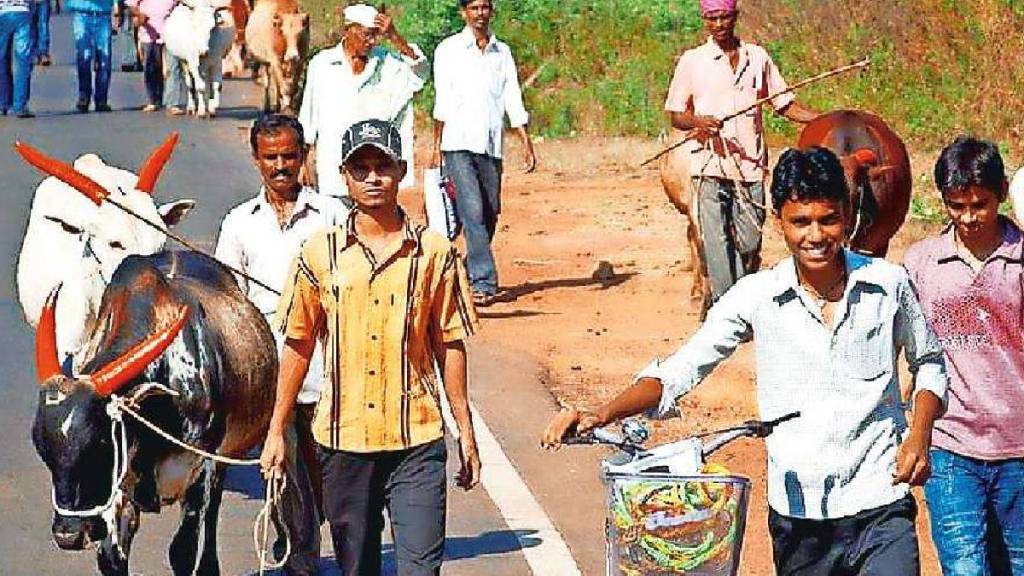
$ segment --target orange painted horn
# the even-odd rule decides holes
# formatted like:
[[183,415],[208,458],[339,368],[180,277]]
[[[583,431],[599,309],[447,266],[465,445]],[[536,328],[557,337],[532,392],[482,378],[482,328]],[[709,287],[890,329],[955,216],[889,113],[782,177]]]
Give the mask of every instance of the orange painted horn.
[[79,191],[99,206],[109,193],[103,186],[77,170],[72,166],[54,158],[48,156],[37,149],[21,142],[16,142],[14,148],[27,163],[56,178]]
[[94,386],[96,393],[101,396],[109,396],[115,392],[143,371],[148,365],[159,357],[179,334],[186,322],[189,311],[188,306],[182,306],[171,324],[133,346],[118,358],[102,368],[89,377]]
[[137,189],[148,194],[153,194],[157,181],[163,169],[170,158],[179,140],[180,136],[178,132],[172,132],[168,137],[150,156],[143,165],[139,173],[139,177],[136,186]]
[[57,285],[47,297],[36,329],[35,341],[36,355],[36,367],[37,377],[41,385],[57,375],[64,375],[60,365],[57,349],[56,336],[55,308],[61,285]]

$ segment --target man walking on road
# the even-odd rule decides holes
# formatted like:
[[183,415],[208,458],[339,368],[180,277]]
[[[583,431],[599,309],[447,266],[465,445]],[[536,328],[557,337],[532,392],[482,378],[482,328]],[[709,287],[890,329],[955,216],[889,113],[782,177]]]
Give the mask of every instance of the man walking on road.
[[489,27],[494,14],[494,0],[459,0],[461,15],[466,24],[466,29],[440,42],[435,52],[435,82],[434,133],[431,166],[437,167],[444,163],[445,172],[454,182],[458,194],[456,206],[467,246],[466,264],[472,285],[474,302],[480,307],[491,304],[498,289],[498,273],[491,245],[496,230],[500,207],[504,118],[507,114],[524,147],[526,172],[533,172],[537,161],[527,129],[529,116],[524,107],[515,63],[510,48],[493,35]]
[[[250,143],[254,161],[264,183],[256,196],[231,210],[222,223],[215,253],[218,260],[243,272],[281,292],[285,289],[289,267],[305,241],[316,232],[344,223],[348,211],[338,199],[318,194],[314,189],[301,186],[298,176],[307,156],[301,124],[291,116],[271,114],[259,117],[250,130]],[[308,509],[298,510],[302,517],[295,524],[306,527],[310,518],[314,527],[322,516],[321,477],[312,430],[313,413],[322,388],[323,370],[323,351],[317,347],[297,398],[294,423],[298,442],[298,452],[312,484],[313,499]],[[274,328],[273,315],[279,304],[278,295],[238,275],[238,284]],[[284,334],[275,330],[279,353],[284,348]],[[311,555],[315,559],[318,555],[316,546]]]
[[32,18],[30,10],[29,0],[0,0],[0,111],[5,116],[9,111],[20,118],[30,118],[35,116],[28,108],[32,68]]
[[[761,229],[766,215],[763,183],[768,169],[768,159],[761,108],[724,123],[720,119],[786,88],[786,84],[768,53],[760,46],[740,40],[734,32],[739,14],[736,0],[701,0],[700,5],[709,37],[705,44],[687,51],[680,57],[672,79],[665,106],[674,128],[690,132],[691,171],[697,193],[696,209],[711,293],[706,305],[718,300],[739,278],[760,269]],[[776,112],[795,122],[807,123],[818,115],[796,102],[792,93],[774,98],[771,103]]]
[[131,13],[135,27],[137,27],[143,56],[143,73],[144,83],[149,101],[143,108],[143,112],[153,112],[160,108],[164,100],[165,83],[175,82],[178,78],[173,74],[167,74],[165,79],[164,64],[169,54],[165,54],[163,35],[165,21],[176,4],[176,0],[126,0],[125,5]]
[[[769,522],[776,572],[781,575],[868,574],[890,576],[918,576],[919,552],[915,529],[916,505],[908,487],[923,484],[930,474],[930,451],[933,423],[945,408],[947,381],[941,346],[926,322],[906,272],[900,266],[845,250],[850,220],[849,194],[842,166],[833,152],[816,146],[807,151],[788,150],[774,170],[771,193],[773,210],[791,255],[772,268],[741,279],[711,308],[706,321],[687,343],[667,359],[654,361],[639,373],[633,385],[598,410],[564,410],[543,433],[542,444],[556,448],[568,434],[583,432],[649,409],[662,416],[674,410],[678,397],[689,392],[744,341],[755,343],[758,403],[763,420],[798,411],[800,416],[775,430],[767,445]],[[912,418],[908,424],[900,394],[898,352],[903,351],[914,378]]]
[[[413,186],[413,96],[421,90],[429,76],[430,63],[416,45],[408,43],[396,29],[390,16],[368,5],[356,4],[344,8],[344,34],[340,44],[320,52],[309,61],[299,119],[304,127],[307,143],[313,147],[312,164],[307,163],[307,181],[316,185],[320,193],[336,196],[348,196],[345,180],[337,169],[341,162],[341,138],[351,125],[362,120],[374,119],[392,122],[400,128],[403,142],[402,158],[409,168],[400,185],[402,189]],[[399,51],[397,55],[377,45],[383,36]]]
[[265,475],[279,470],[284,460],[284,433],[318,339],[323,339],[328,382],[320,398],[313,426],[323,472],[324,504],[339,565],[348,576],[379,576],[384,507],[391,520],[398,573],[407,576],[439,575],[444,548],[446,497],[446,449],[440,399],[442,385],[460,434],[458,483],[468,491],[479,481],[480,466],[467,393],[465,340],[474,332],[477,322],[460,258],[454,246],[441,235],[409,221],[397,203],[398,185],[406,169],[399,132],[392,123],[370,120],[353,125],[342,138],[343,171],[354,207],[344,225],[317,233],[307,240],[292,266],[275,321],[286,338],[278,383],[277,400],[261,462]]
[[[110,112],[111,108],[108,102],[108,96],[111,74],[112,18],[113,0],[67,0],[65,6],[73,15],[72,23],[75,45],[78,86],[78,98],[75,109],[82,114],[89,111],[90,101],[95,103],[94,109],[98,112]],[[95,80],[92,78],[95,65]]]

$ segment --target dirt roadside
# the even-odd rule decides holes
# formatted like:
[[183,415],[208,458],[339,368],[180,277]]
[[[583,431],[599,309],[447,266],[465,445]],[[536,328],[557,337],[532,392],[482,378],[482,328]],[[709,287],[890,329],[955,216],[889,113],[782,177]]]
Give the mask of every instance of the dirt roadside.
[[[561,403],[593,405],[607,400],[629,383],[631,375],[654,357],[670,354],[698,328],[697,306],[689,299],[690,273],[684,269],[688,258],[683,242],[686,225],[665,199],[656,170],[637,169],[640,160],[658,148],[650,141],[602,138],[538,143],[540,169],[532,175],[521,171],[519,149],[511,144],[507,158],[500,227],[494,242],[505,299],[480,313],[484,327],[477,341],[531,355],[544,367],[547,386]],[[654,424],[653,443],[738,422],[756,416],[752,348],[742,348],[681,403],[683,418]],[[741,574],[760,575],[772,573],[770,544],[766,523],[764,444],[743,440],[715,456],[715,460],[754,481]],[[908,245],[937,227],[910,220],[896,238],[889,258],[898,262]],[[768,267],[787,254],[780,235],[769,221],[764,234],[764,263]],[[940,574],[923,513],[919,521],[925,575]],[[928,170],[934,156],[926,154],[914,166],[918,176]],[[403,201],[415,214],[420,199],[409,193]]]

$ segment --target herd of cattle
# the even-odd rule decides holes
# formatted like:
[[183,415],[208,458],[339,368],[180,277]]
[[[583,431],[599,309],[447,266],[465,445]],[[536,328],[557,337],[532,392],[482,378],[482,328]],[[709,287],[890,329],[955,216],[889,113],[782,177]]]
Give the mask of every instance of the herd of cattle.
[[[180,222],[196,203],[188,199],[157,205],[153,198],[159,176],[178,139],[173,134],[136,173],[107,164],[95,154],[85,154],[69,166],[23,144],[16,147],[26,161],[49,175],[36,189],[17,268],[18,296],[26,319],[36,330],[38,405],[32,436],[37,451],[52,475],[53,539],[61,549],[80,550],[95,543],[101,574],[127,576],[130,546],[142,514],[176,502],[182,505],[181,523],[170,546],[169,561],[175,575],[218,573],[216,534],[224,468],[168,443],[110,407],[115,394],[172,435],[205,451],[241,458],[265,436],[274,400],[277,365],[275,342],[264,318],[248,301],[229,272],[207,255],[165,250],[166,230]],[[797,146],[823,145],[840,154],[855,207],[852,247],[881,257],[908,212],[911,190],[910,164],[904,143],[876,116],[858,111],[841,111],[822,116],[804,128]],[[245,37],[250,53],[268,65],[268,91],[289,107],[308,38],[308,16],[299,12],[294,0],[259,0],[248,18]],[[686,153],[681,148],[662,161],[662,180],[673,205],[690,220],[690,240],[696,279],[703,277]],[[1016,210],[1024,209],[1024,172],[1015,179],[1011,191]],[[216,112],[216,89],[211,90],[205,111]],[[294,531],[277,520],[280,535]],[[189,18],[208,18],[196,7]],[[699,281],[694,281],[699,296],[706,293]]]
[[249,0],[231,0],[230,9],[215,8],[213,0],[190,0],[177,4],[167,19],[164,32],[165,49],[185,63],[187,90],[189,95],[188,110],[200,117],[214,117],[219,107],[223,76],[238,76],[251,64],[255,75],[264,87],[264,109],[294,112],[295,93],[309,46],[309,16],[301,10],[297,0],[256,0],[252,7]]

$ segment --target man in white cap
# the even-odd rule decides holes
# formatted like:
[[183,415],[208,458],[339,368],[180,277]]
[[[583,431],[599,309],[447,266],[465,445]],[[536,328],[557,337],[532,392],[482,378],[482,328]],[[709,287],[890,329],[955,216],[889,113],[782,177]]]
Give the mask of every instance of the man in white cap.
[[[430,73],[430,64],[418,46],[408,43],[396,29],[391,17],[368,5],[354,3],[343,10],[344,24],[342,40],[337,46],[320,52],[309,61],[299,119],[303,126],[307,143],[314,148],[307,163],[307,181],[315,184],[320,193],[335,196],[348,196],[346,185],[339,171],[342,136],[349,127],[357,122],[370,119],[389,121],[400,127],[403,143],[402,158],[410,167],[399,187],[406,188],[414,185],[413,154],[413,119],[412,98],[424,85]],[[381,38],[386,38],[399,54],[377,46]]]

